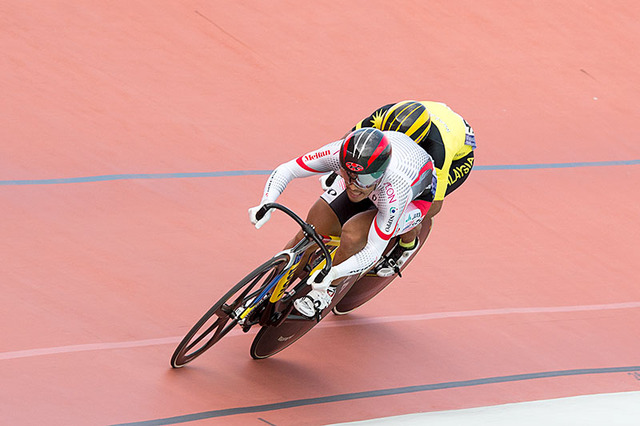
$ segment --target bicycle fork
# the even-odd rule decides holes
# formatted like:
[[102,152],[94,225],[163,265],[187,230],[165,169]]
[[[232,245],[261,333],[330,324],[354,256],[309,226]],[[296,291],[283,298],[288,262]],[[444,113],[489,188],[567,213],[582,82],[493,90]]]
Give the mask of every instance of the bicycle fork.
[[[273,305],[282,298],[285,293],[285,290],[291,281],[295,271],[302,257],[302,253],[296,253],[291,250],[286,250],[275,256],[284,254],[288,256],[289,260],[283,268],[282,271],[269,282],[256,297],[246,301],[232,312],[230,316],[234,319],[238,318],[238,323],[243,327],[243,331],[247,332],[255,322],[251,320],[248,324],[246,321],[250,314],[263,303],[267,303],[266,307],[260,315],[258,322],[262,325],[268,324],[273,312]],[[268,304],[266,298],[271,290],[273,290],[268,300]]]

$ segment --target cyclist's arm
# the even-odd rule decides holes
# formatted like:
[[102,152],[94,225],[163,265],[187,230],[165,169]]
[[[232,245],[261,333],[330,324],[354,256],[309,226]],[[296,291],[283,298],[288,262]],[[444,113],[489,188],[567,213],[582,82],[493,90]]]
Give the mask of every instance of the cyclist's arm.
[[263,194],[262,203],[270,202],[274,202],[285,189],[289,182],[297,178],[301,178],[332,171],[337,171],[339,167],[339,162],[338,158],[341,141],[337,141],[326,145],[316,150],[280,165],[272,172],[265,185]]
[[[366,246],[363,249],[341,263],[334,266],[336,278],[360,273],[365,271],[372,267],[375,263],[383,254],[390,240],[396,233],[399,223],[404,211],[411,200],[409,188],[392,187],[388,192],[384,189],[379,190],[377,204],[378,212],[373,220],[368,233]],[[392,185],[388,183],[382,185]],[[390,197],[386,194],[392,194]]]
[[361,273],[371,268],[382,255],[388,243],[388,241],[378,235],[372,226],[369,232],[367,243],[363,249],[341,263],[332,267],[335,271],[335,278],[338,278]]

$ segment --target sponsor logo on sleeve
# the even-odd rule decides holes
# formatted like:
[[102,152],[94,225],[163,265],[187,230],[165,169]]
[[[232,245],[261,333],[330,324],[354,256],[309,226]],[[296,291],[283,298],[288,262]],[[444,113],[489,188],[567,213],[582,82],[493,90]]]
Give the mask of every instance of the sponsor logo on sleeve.
[[330,154],[330,153],[330,150],[320,151],[310,154],[305,155],[304,157],[304,161],[306,162],[321,158]]
[[385,224],[384,231],[386,234],[390,233],[391,229],[396,217],[397,208],[395,207],[391,207],[389,211],[390,212],[390,216]]

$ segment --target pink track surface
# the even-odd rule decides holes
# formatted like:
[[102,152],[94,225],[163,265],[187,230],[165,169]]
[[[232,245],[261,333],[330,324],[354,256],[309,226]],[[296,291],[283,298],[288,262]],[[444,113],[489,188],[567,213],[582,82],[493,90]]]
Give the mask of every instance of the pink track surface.
[[[325,424],[409,413],[640,389],[640,250],[640,131],[639,4],[621,0],[614,7],[598,1],[384,1],[318,2],[278,1],[24,1],[0,4],[0,260],[0,378],[0,423],[10,425],[167,424]],[[427,244],[405,275],[368,304],[346,317],[332,317],[277,357],[257,363],[247,355],[252,336],[235,333],[183,370],[170,370],[169,358],[180,337],[235,281],[282,246],[296,228],[279,213],[259,232],[248,223],[246,209],[258,202],[266,176],[224,172],[270,170],[279,163],[338,137],[377,106],[408,98],[446,101],[473,125],[478,139],[477,166],[464,186],[448,198]],[[301,213],[320,194],[316,179],[293,183],[280,201]],[[198,172],[221,172],[221,176],[197,177]]]

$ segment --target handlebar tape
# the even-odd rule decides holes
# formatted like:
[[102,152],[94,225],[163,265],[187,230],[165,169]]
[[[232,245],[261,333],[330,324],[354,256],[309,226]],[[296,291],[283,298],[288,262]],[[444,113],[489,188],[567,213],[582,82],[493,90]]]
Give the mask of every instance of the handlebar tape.
[[332,172],[327,178],[325,182],[325,185],[328,187],[332,186],[335,180],[338,176],[339,175],[335,172]]
[[326,276],[328,275],[328,271],[325,272],[324,268],[323,270],[320,270],[320,271],[316,277],[315,282],[315,283],[319,283],[323,281]]
[[265,205],[264,205],[257,211],[256,216],[256,220],[259,221],[263,218],[268,211],[270,209]]

